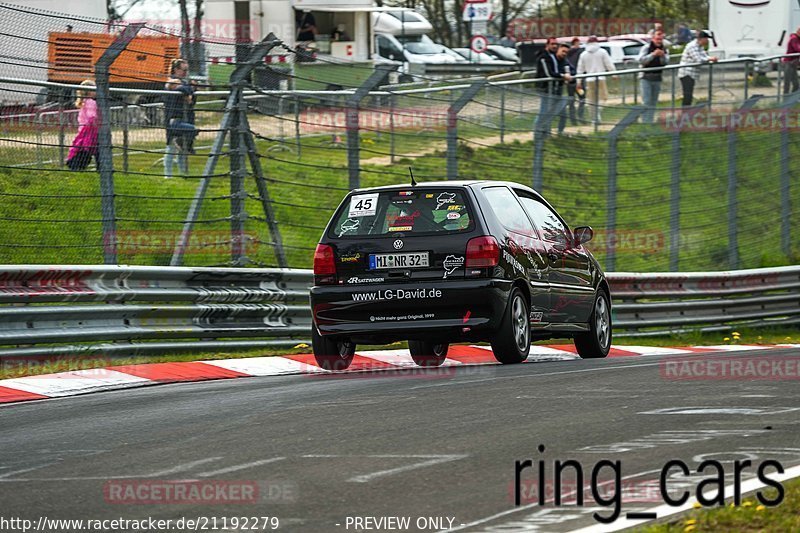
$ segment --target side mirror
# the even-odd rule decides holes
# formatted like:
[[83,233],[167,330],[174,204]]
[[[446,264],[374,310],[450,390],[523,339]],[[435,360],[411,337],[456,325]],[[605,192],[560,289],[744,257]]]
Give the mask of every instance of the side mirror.
[[594,233],[592,228],[588,226],[582,226],[576,227],[573,231],[574,241],[575,239],[575,245],[580,245],[590,241],[593,237]]

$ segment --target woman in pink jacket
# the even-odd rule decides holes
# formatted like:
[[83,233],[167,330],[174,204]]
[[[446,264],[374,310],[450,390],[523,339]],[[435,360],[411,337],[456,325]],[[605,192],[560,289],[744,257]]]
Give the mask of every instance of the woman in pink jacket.
[[[97,161],[98,119],[98,111],[97,104],[94,98],[94,91],[84,90],[78,90],[75,105],[79,110],[78,117],[79,129],[68,153],[67,165],[70,170],[85,170],[93,156]],[[95,86],[95,81],[90,79],[82,82],[80,86]]]

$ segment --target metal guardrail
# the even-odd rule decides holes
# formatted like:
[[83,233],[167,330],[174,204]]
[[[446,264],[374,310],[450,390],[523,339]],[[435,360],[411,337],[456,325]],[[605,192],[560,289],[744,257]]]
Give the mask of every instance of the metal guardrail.
[[615,336],[646,336],[682,333],[693,331],[726,331],[734,327],[762,327],[800,324],[800,266],[781,267],[719,272],[673,273],[612,273],[608,275],[613,301]]
[[[24,266],[0,266],[0,357],[16,356],[89,354],[126,355],[197,350],[233,351],[239,349],[292,346],[308,338],[311,324],[308,294],[313,275],[310,270],[111,266]],[[666,274],[608,273],[614,307],[616,336],[641,336],[701,330],[708,331],[800,323],[800,266],[723,272]]]
[[19,355],[64,355],[88,352],[121,355],[182,350],[221,350],[294,345],[309,336],[311,320],[307,294],[313,273],[304,270],[103,266],[23,266],[0,266],[0,356]]

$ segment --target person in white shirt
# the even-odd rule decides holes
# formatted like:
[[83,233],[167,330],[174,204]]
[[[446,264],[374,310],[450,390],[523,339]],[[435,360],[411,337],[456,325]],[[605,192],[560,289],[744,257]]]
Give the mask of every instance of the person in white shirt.
[[683,97],[682,106],[691,106],[693,101],[693,92],[696,81],[699,76],[698,67],[689,65],[695,63],[716,62],[718,58],[709,56],[705,49],[712,34],[704,30],[698,30],[697,38],[685,46],[680,63],[681,67],[678,71],[678,76],[682,85]]
[[[594,74],[606,72],[615,71],[615,67],[607,51],[599,46],[598,38],[592,34],[588,40],[584,51],[579,58],[577,68],[577,74]],[[605,76],[603,76],[585,78],[586,94],[586,100],[589,105],[593,107],[594,122],[598,124],[601,120],[599,108],[604,104],[607,99],[608,94]]]

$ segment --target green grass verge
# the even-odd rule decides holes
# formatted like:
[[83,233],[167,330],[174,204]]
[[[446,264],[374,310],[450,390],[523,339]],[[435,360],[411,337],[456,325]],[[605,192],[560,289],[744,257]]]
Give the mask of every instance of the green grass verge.
[[[11,169],[6,167],[36,159],[34,148],[4,142],[0,152],[0,263],[100,264],[103,250],[98,175],[94,172],[73,173],[54,170]],[[672,134],[657,127],[630,126],[618,143],[617,176],[617,254],[616,271],[663,271],[669,268],[670,187],[673,157]],[[290,137],[283,146],[295,151],[273,151],[278,143],[259,140],[258,147],[290,267],[310,268],[313,248],[333,210],[348,190],[348,176],[344,146],[331,144],[331,134],[302,138],[299,154]],[[728,269],[728,134],[719,132],[684,133],[676,149],[680,154],[680,200],[679,270]],[[121,264],[166,265],[199,180],[192,178],[163,179],[159,153],[130,154],[129,173],[116,172],[115,184]],[[780,240],[779,133],[747,131],[737,134],[733,150],[737,157],[739,268],[792,264],[800,261],[800,232],[792,232],[790,253],[782,252]],[[587,224],[602,230],[608,224],[609,139],[604,135],[570,135],[547,138],[543,162],[543,192],[572,225]],[[391,165],[371,165],[368,160],[389,153],[392,142],[387,134],[363,133],[361,143],[362,187],[408,182],[407,166],[413,166],[417,180],[444,179],[446,171],[443,128],[419,131],[399,130],[394,143],[395,154],[415,154],[435,147],[439,150],[420,157],[398,157]],[[481,140],[498,134],[495,117],[493,127],[474,117],[459,125],[459,176],[470,179],[509,180],[531,185],[533,160],[532,142],[517,141],[486,147]],[[186,261],[186,265],[223,265],[229,263],[230,178],[227,157],[221,160],[206,197]],[[254,266],[277,264],[253,179],[248,179],[245,232],[252,238],[246,253]],[[531,115],[508,112],[505,126],[518,132],[530,131]],[[790,173],[800,172],[800,136],[791,132]],[[600,261],[606,262],[604,241],[610,237],[601,230],[590,246]],[[207,159],[202,155],[192,158],[190,174],[200,175]],[[141,149],[163,149],[156,131],[153,142],[136,145]],[[800,205],[800,186],[791,188],[791,205]],[[793,214],[790,222],[797,225],[799,215]]]
[[[784,483],[785,493],[784,499],[779,505],[772,507],[765,507],[754,497],[744,499],[741,506],[728,505],[724,507],[708,509],[699,507],[675,520],[660,524],[635,529],[635,533],[729,533],[752,532],[783,532],[800,531],[800,480],[794,479]],[[764,496],[769,499],[775,499],[778,493],[773,489],[767,489]]]

